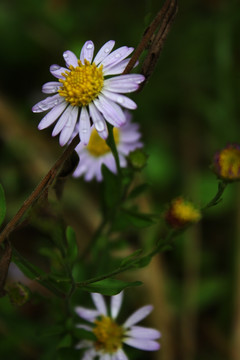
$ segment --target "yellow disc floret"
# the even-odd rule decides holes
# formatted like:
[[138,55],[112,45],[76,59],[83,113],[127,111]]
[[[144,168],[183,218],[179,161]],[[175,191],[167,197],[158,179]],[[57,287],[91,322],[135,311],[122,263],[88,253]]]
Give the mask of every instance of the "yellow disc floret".
[[236,180],[240,178],[240,151],[239,147],[229,146],[221,151],[219,155],[218,163],[219,167],[219,174],[222,178],[232,180]]
[[69,69],[62,74],[66,79],[58,79],[62,83],[62,87],[58,91],[61,96],[65,97],[65,100],[74,106],[85,106],[92,102],[99,94],[103,86],[104,80],[102,69],[102,65],[98,68],[95,63],[91,64],[85,59],[83,64],[79,59],[78,64],[80,66],[74,67],[70,65]]
[[[103,155],[111,151],[105,140],[101,138],[95,128],[94,128],[91,134],[89,142],[87,146],[88,147],[86,147],[90,154],[96,157],[102,156]],[[118,128],[113,128],[113,132],[115,143],[118,144],[119,142],[119,132]]]
[[100,319],[95,321],[95,328],[93,328],[93,332],[95,335],[97,339],[94,345],[97,351],[102,351],[106,353],[110,353],[110,354],[114,353],[121,347],[123,334],[124,334],[124,329],[108,316],[101,316],[101,318]]
[[196,208],[194,206],[191,202],[187,201],[181,197],[178,198],[174,200],[173,200],[171,204],[169,209],[165,215],[166,221],[174,228],[180,228],[185,226],[188,224],[198,222],[201,218],[201,212]]

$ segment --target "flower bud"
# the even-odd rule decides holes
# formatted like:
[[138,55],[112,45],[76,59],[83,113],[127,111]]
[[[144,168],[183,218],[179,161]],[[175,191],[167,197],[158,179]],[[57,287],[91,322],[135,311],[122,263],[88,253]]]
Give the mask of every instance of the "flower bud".
[[216,153],[214,157],[213,163],[213,167],[214,171],[217,175],[220,178],[227,181],[235,181],[240,180],[240,146],[237,144],[229,144],[224,148]]
[[199,221],[201,218],[201,213],[191,202],[187,201],[181,197],[178,197],[172,201],[166,213],[165,214],[165,219],[168,224],[173,228],[175,229],[179,229],[191,224],[191,223],[195,223]]
[[147,154],[140,149],[135,149],[137,150],[133,151],[130,153],[128,158],[130,163],[134,169],[139,170],[146,166],[148,156],[147,155]]
[[27,287],[26,287],[22,284],[18,282],[19,283],[13,283],[9,285],[8,286],[6,290],[9,297],[11,303],[16,306],[21,306],[25,304],[28,301],[29,297],[29,291]]

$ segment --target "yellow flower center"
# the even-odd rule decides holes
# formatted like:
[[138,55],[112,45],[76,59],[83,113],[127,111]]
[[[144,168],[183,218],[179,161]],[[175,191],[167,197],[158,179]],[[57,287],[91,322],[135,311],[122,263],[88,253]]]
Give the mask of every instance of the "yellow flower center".
[[[105,140],[102,139],[99,135],[95,128],[94,128],[91,134],[89,142],[86,148],[93,156],[98,157],[103,155],[111,151]],[[116,145],[119,143],[119,132],[118,128],[113,128],[113,134]]]
[[98,340],[95,343],[95,347],[98,352],[100,350],[106,353],[110,353],[110,354],[114,353],[120,348],[122,343],[122,339],[124,332],[123,328],[117,324],[114,320],[107,316],[101,316],[101,318],[100,319],[95,321],[95,322],[96,327],[92,330]]
[[223,150],[222,150],[219,157],[220,172],[220,176],[224,178],[231,179],[231,180],[240,178],[240,150],[236,148],[227,148]]
[[200,218],[201,216],[199,210],[195,209],[193,205],[189,202],[181,200],[183,199],[178,199],[174,202],[172,211],[174,216],[179,220],[185,222],[196,222],[201,219]]
[[102,65],[98,68],[95,63],[91,64],[85,58],[84,64],[78,59],[78,66],[74,68],[71,64],[68,70],[62,74],[66,79],[58,79],[62,83],[62,87],[58,91],[61,96],[65,97],[65,100],[74,106],[85,106],[92,102],[99,94],[103,86],[104,80],[102,69]]

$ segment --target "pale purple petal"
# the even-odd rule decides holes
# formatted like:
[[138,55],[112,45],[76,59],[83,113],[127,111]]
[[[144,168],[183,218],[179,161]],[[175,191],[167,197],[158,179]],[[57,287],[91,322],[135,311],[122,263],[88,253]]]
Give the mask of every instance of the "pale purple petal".
[[80,342],[76,344],[75,349],[80,349],[88,347],[88,348],[93,346],[93,342],[88,340],[84,340],[80,341]]
[[96,168],[94,163],[92,163],[91,166],[88,167],[85,173],[84,180],[88,182],[92,180],[95,177],[96,173]]
[[86,108],[87,107],[83,107],[81,111],[80,117],[79,132],[79,136],[84,145],[87,145],[89,141],[90,135],[90,120],[88,112]]
[[55,136],[59,134],[60,133],[67,122],[71,114],[72,108],[72,106],[68,106],[61,116],[60,117],[55,126],[52,133],[52,136]]
[[158,339],[161,337],[161,333],[158,330],[150,328],[138,326],[133,326],[124,334],[127,336],[135,338],[141,338],[145,339],[154,340]]
[[[32,108],[32,111],[35,113],[43,112],[48,110],[52,108],[56,105],[60,104],[60,103],[65,101],[63,97],[62,97],[58,94],[48,97],[34,105]],[[67,107],[67,102],[66,105]]]
[[108,131],[106,123],[103,117],[94,104],[95,103],[90,103],[89,106],[90,115],[97,131],[98,131],[99,136],[103,138],[105,141],[108,136]]
[[55,64],[54,64],[50,66],[50,70],[51,74],[57,78],[61,79],[65,79],[65,76],[62,74],[65,74],[66,70],[68,73],[68,69],[64,67],[60,67],[59,65]]
[[93,62],[97,65],[105,59],[109,54],[113,48],[115,44],[115,41],[111,40],[107,42],[100,48],[100,49],[95,57]]
[[98,109],[103,115],[109,123],[110,123],[114,126],[118,127],[122,125],[126,122],[126,118],[121,108],[116,104],[102,95],[100,95],[98,100],[94,100],[94,104],[96,105]]
[[91,327],[88,325],[83,324],[79,324],[75,326],[77,327],[75,328],[78,328],[83,329],[87,331],[92,332],[92,327]]
[[124,167],[123,168],[127,166],[127,161],[125,157],[120,153],[119,152],[119,157],[120,167]]
[[84,59],[85,59],[91,63],[93,57],[94,49],[94,43],[90,40],[86,42],[85,43],[82,48],[80,56],[80,61],[81,59],[82,64],[84,64]]
[[116,354],[114,360],[128,360],[128,358],[125,353],[122,349],[119,349]]
[[131,83],[117,82],[119,81],[114,82],[110,82],[108,81],[112,79],[108,79],[104,81],[104,85],[102,90],[105,90],[117,93],[130,93],[136,91],[139,87],[139,85],[135,83]]
[[119,48],[114,51],[104,59],[101,63],[101,66],[102,64],[104,68],[118,64],[120,62],[133,52],[134,48],[130,48],[126,46],[124,46]]
[[140,338],[142,339],[131,338],[127,338],[123,340],[124,343],[128,345],[141,350],[150,351],[154,351],[159,350],[160,346],[160,345],[158,342],[151,340]]
[[102,94],[104,95],[111,100],[118,103],[119,104],[123,107],[127,108],[128,109],[136,109],[137,107],[136,103],[134,101],[123,95],[107,91],[108,90],[102,90]]
[[42,92],[45,93],[49,94],[54,93],[56,93],[62,85],[60,82],[49,82],[45,83],[42,87]]
[[78,307],[75,308],[75,313],[76,311],[77,315],[81,317],[81,318],[90,322],[94,322],[96,318],[100,315],[99,311],[95,310],[93,310],[78,306]]
[[110,306],[111,311],[111,315],[114,320],[118,315],[119,311],[121,307],[123,296],[123,291],[121,292],[120,293],[116,295],[111,297],[111,308]]
[[78,59],[77,57],[72,51],[68,50],[63,53],[63,57],[65,61],[67,67],[71,66],[72,65],[73,67],[77,67],[78,65]]
[[130,83],[128,84],[133,83],[138,84],[142,83],[145,79],[145,77],[143,75],[139,74],[126,74],[122,75],[116,76],[106,80],[104,81],[107,82],[111,83],[113,82],[116,83],[114,82]]
[[90,360],[94,359],[97,354],[97,352],[93,349],[89,349],[91,350],[87,350],[84,354],[81,360]]
[[153,306],[151,305],[147,305],[143,307],[142,307],[135,312],[127,319],[123,325],[125,328],[129,328],[130,326],[134,325],[139,322],[146,317],[152,312],[153,308]]
[[43,117],[38,126],[38,129],[41,130],[46,128],[56,121],[57,119],[61,114],[64,110],[66,108],[67,104],[66,102],[63,102],[55,106],[54,107],[54,108]]
[[105,315],[106,317],[107,313],[107,309],[106,306],[105,301],[102,295],[98,293],[91,293],[91,296],[94,303],[96,307],[100,314]]
[[111,171],[114,173],[117,173],[116,163],[114,158],[112,154],[110,153],[106,155],[104,159],[104,162],[105,164],[109,169]]
[[72,110],[70,114],[67,122],[63,128],[60,134],[59,141],[60,145],[63,146],[69,141],[72,135],[77,121],[78,115],[78,110],[79,110],[77,106],[73,106],[75,107],[72,107]]
[[104,354],[100,356],[99,360],[111,360],[111,356],[108,354]]
[[103,72],[104,76],[111,75],[115,75],[123,73],[123,72],[128,64],[130,60],[129,58],[128,58],[113,66],[110,66],[106,68],[103,68]]

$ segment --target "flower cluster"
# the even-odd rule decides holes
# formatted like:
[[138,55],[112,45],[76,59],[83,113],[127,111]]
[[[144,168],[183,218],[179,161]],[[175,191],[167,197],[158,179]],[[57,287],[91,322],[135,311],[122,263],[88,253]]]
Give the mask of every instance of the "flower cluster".
[[[104,44],[94,58],[94,45],[92,41],[87,41],[83,46],[80,55],[80,59],[71,51],[65,51],[63,55],[67,67],[62,67],[58,65],[51,65],[50,70],[51,74],[59,80],[43,84],[42,91],[47,94],[55,94],[37,103],[31,110],[36,113],[50,110],[42,119],[37,127],[41,130],[44,129],[56,122],[52,135],[53,136],[60,134],[59,139],[60,145],[63,146],[69,142],[75,132],[79,133],[80,140],[84,145],[88,144],[91,133],[91,120],[94,125],[99,135],[104,139],[108,137],[108,132],[106,122],[107,121],[115,127],[119,127],[126,123],[126,117],[121,107],[129,109],[136,109],[136,102],[121,94],[133,92],[139,88],[139,84],[144,81],[144,76],[139,74],[132,74],[120,75],[126,67],[130,59],[128,57],[134,49],[126,46],[121,47],[112,52],[115,42],[111,40]],[[118,75],[120,76],[108,77],[111,75]]]
[[152,305],[147,305],[134,312],[121,326],[115,321],[119,313],[122,304],[123,292],[122,292],[117,295],[111,297],[111,302],[110,311],[109,313],[103,296],[97,293],[91,293],[92,299],[96,307],[96,310],[88,309],[80,306],[76,307],[75,311],[81,318],[86,320],[91,323],[91,325],[83,324],[76,325],[79,328],[85,329],[95,335],[96,341],[84,340],[80,341],[75,348],[80,349],[87,348],[82,359],[83,360],[91,360],[97,357],[101,360],[128,360],[127,356],[122,348],[123,344],[126,344],[135,348],[148,351],[154,351],[159,349],[160,345],[156,340],[160,338],[161,335],[159,331],[154,329],[140,326],[136,326],[136,324],[146,317],[153,309]]
[[165,219],[170,226],[175,229],[183,228],[184,227],[192,223],[198,222],[201,218],[201,214],[199,210],[190,202],[186,200],[181,197],[178,197],[172,201],[169,207],[169,208],[165,214]]
[[[115,160],[111,151],[105,140],[100,137],[94,126],[92,126],[89,142],[87,146],[84,146],[83,143],[78,144],[75,150],[79,156],[80,160],[73,174],[74,177],[78,177],[84,175],[84,180],[89,181],[95,177],[98,181],[102,181],[101,165],[105,164],[113,174],[117,172]],[[143,146],[142,142],[139,140],[141,136],[138,124],[131,123],[131,116],[129,112],[125,111],[126,123],[119,128],[114,127],[113,130],[114,138],[119,156],[120,166],[125,168],[127,164],[126,156],[134,150]]]

